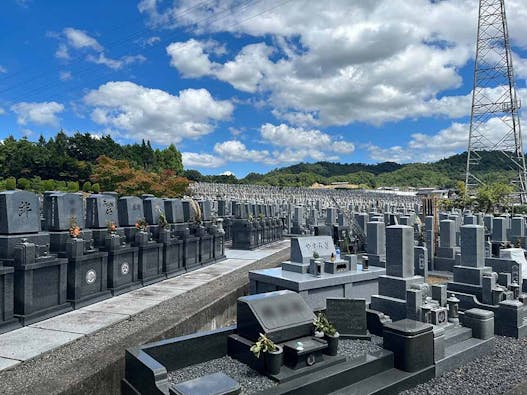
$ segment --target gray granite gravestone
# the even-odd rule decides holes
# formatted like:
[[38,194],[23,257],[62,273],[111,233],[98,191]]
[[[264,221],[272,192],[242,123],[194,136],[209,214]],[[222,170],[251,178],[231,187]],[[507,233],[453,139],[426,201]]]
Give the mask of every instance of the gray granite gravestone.
[[291,262],[305,263],[309,263],[309,261],[313,256],[315,252],[323,259],[329,259],[333,253],[335,255],[335,249],[332,238],[329,236],[308,236],[304,237],[291,238]]
[[342,338],[359,339],[367,339],[371,338],[368,332],[367,326],[366,305],[366,299],[359,299],[337,298],[328,297],[326,300],[326,315],[328,319],[335,327]]

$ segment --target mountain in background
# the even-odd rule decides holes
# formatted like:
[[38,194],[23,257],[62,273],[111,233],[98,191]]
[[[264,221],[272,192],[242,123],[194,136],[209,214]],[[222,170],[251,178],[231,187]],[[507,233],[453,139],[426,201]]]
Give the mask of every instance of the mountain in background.
[[[399,164],[392,162],[384,162],[376,164],[351,163],[345,164],[329,162],[301,163],[273,170],[265,174],[251,173],[240,180],[231,175],[211,176],[201,175],[197,170],[185,170],[184,175],[192,181],[232,183],[272,185],[277,186],[311,186],[315,184],[329,185],[333,183],[346,183],[365,188],[390,187],[426,187],[449,188],[454,187],[458,181],[464,181],[466,168],[467,153],[465,152],[431,163],[421,163]],[[515,173],[510,167],[510,163],[501,152],[482,152],[479,166],[475,174],[484,181],[501,182],[507,183],[514,177]]]

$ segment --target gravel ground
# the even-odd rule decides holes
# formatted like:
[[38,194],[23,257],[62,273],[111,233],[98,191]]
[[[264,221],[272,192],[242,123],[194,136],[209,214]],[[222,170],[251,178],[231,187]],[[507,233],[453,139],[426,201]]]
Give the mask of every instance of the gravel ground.
[[[275,382],[260,374],[246,365],[230,357],[227,356],[206,362],[188,367],[177,371],[168,372],[169,381],[174,384],[190,380],[209,374],[219,372],[223,372],[231,377],[239,383],[242,389],[242,394],[252,394],[276,385]],[[368,352],[374,352],[382,349],[382,337],[372,336],[372,341],[340,339],[338,349],[339,355],[343,355],[352,358],[362,355]]]
[[269,388],[276,385],[274,381],[260,374],[246,365],[230,357],[227,356],[206,362],[168,373],[169,381],[174,384],[197,378],[206,375],[218,372],[223,372],[238,382],[242,389],[242,394],[252,394]]
[[338,347],[338,355],[344,355],[349,358],[352,358],[363,355],[368,352],[373,352],[377,351],[382,350],[382,345],[383,339],[380,337],[372,335],[372,341],[358,340],[340,339]]
[[425,394],[432,395],[439,394],[443,395],[496,394],[503,394],[512,389],[517,385],[526,380],[527,374],[527,338],[517,339],[506,337],[496,336],[492,351],[488,354],[472,361],[457,369],[446,372],[443,376],[433,379],[401,393],[405,395],[421,395]]

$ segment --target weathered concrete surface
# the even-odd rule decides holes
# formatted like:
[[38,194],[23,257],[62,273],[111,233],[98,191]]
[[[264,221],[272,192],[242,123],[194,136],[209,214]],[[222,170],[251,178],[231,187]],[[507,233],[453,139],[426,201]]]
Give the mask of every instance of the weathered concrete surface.
[[[286,248],[267,257],[245,266],[237,267],[227,274],[196,287],[192,287],[186,292],[164,301],[125,320],[49,352],[0,372],[0,394],[120,394],[120,381],[124,374],[124,356],[126,348],[167,338],[193,333],[199,330],[209,329],[213,326],[220,326],[232,322],[235,317],[235,305],[238,297],[248,293],[248,271],[257,269],[273,267],[289,258],[290,249]],[[177,278],[173,278],[174,286],[178,283]],[[214,272],[214,265],[209,269]],[[204,277],[196,273],[197,277]]]

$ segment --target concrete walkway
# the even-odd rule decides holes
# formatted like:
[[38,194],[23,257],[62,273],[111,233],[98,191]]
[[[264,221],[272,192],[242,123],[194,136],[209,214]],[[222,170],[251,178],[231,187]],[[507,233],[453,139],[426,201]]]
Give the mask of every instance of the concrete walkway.
[[127,320],[144,311],[191,290],[272,255],[289,247],[290,240],[283,240],[251,251],[226,249],[225,254],[227,258],[222,261],[173,278],[162,281],[61,315],[0,335],[0,371],[13,368],[22,362],[30,360],[74,341],[121,322]]

